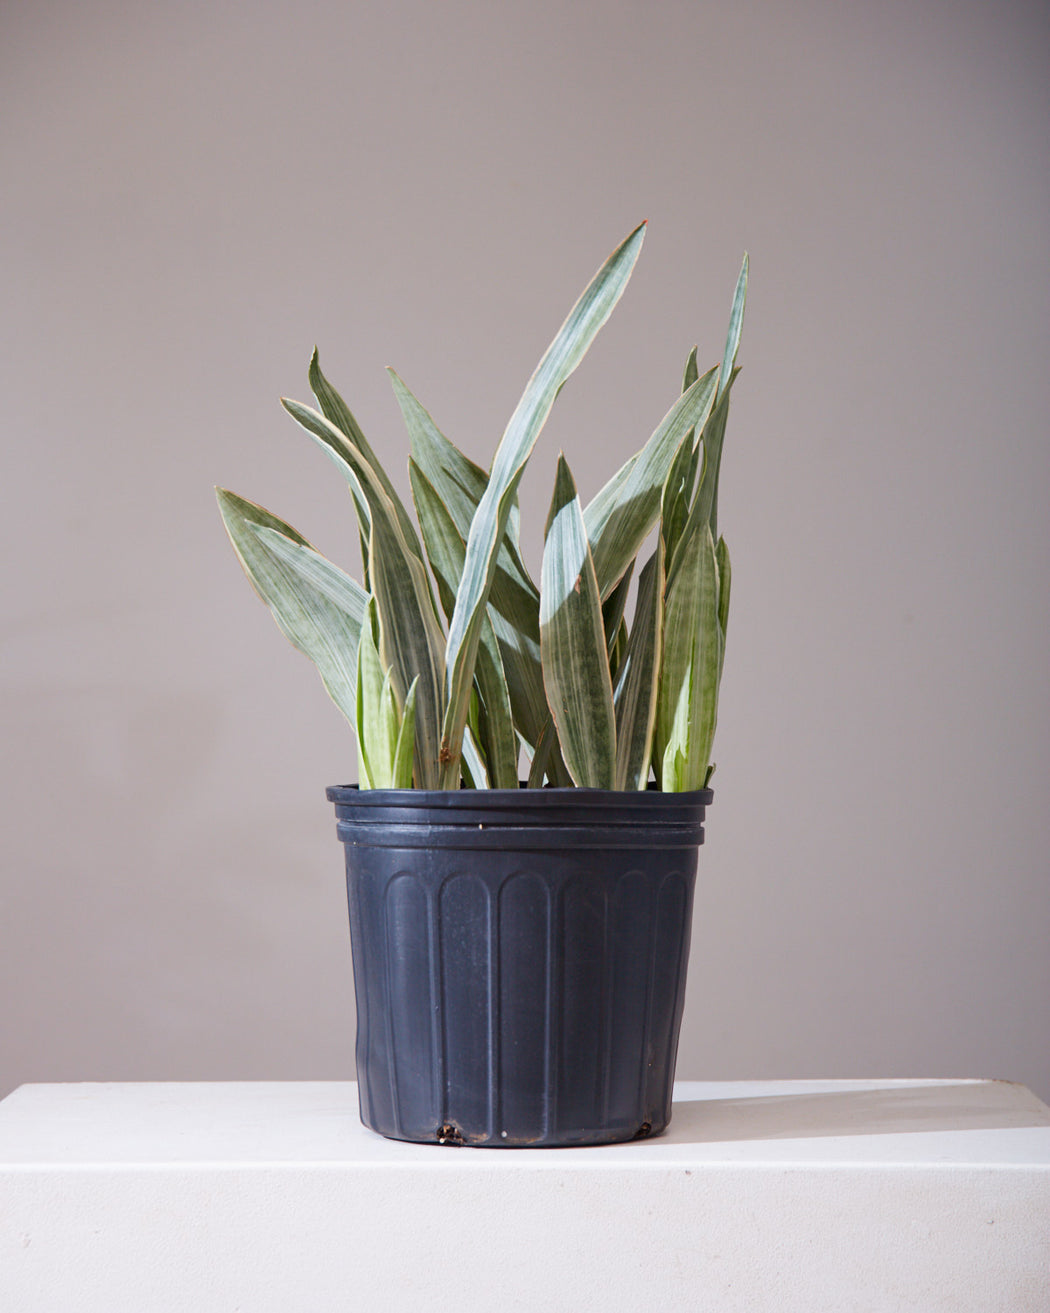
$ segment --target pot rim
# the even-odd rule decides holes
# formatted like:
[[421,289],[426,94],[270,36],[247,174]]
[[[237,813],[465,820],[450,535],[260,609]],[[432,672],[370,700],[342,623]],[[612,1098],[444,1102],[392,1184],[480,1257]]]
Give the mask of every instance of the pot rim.
[[339,839],[354,846],[461,846],[497,848],[507,844],[525,848],[562,846],[695,847],[703,842],[705,811],[714,795],[710,789],[679,793],[604,790],[583,788],[420,790],[363,790],[353,785],[328,787],[326,795],[335,806]]
[[577,786],[530,788],[523,781],[517,789],[482,788],[476,789],[462,787],[457,790],[403,788],[399,789],[361,789],[358,784],[333,785],[326,788],[326,798],[335,803],[355,803],[362,805],[447,808],[453,810],[483,805],[482,799],[490,799],[495,807],[522,805],[526,808],[545,808],[555,800],[561,803],[576,798],[586,804],[608,802],[644,810],[677,800],[687,806],[710,805],[715,794],[711,788],[690,791],[666,792],[651,785],[645,790],[609,790]]

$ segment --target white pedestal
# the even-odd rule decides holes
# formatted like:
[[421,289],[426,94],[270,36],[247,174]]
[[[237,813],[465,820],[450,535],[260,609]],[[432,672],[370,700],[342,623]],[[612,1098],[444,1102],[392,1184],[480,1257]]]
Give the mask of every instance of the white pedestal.
[[1050,1110],[1022,1086],[981,1081],[680,1082],[671,1129],[658,1139],[598,1148],[508,1151],[394,1144],[360,1127],[355,1086],[347,1083],[24,1085],[0,1105],[0,1309],[17,1313],[287,1313],[529,1310],[750,1313],[1036,1311],[1050,1310]]

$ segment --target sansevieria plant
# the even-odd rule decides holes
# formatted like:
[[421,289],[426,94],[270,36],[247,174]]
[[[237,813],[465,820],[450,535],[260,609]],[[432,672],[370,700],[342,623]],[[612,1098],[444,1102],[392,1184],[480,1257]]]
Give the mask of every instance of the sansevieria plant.
[[[268,511],[226,490],[218,490],[219,508],[240,563],[287,638],[316,664],[329,694],[356,732],[361,788],[518,788],[520,755],[528,764],[528,783],[639,791],[654,777],[664,791],[699,790],[709,778],[730,596],[730,559],[716,520],[719,467],[746,296],[747,257],[736,287],[722,362],[700,377],[695,347],[686,361],[683,390],[641,450],[583,507],[567,460],[559,457],[538,586],[524,565],[519,548],[517,486],[554,401],[623,293],[643,242],[644,223],[614,251],[579,298],[533,374],[486,472],[457,449],[393,370],[390,377],[410,438],[409,473],[419,532],[348,406],[323,375],[315,351],[308,374],[317,409],[284,399],[286,410],[327,453],[348,485],[360,532],[364,583],[358,583],[318,553],[300,533]],[[640,568],[631,624],[624,613],[639,553],[657,525],[656,546]]]

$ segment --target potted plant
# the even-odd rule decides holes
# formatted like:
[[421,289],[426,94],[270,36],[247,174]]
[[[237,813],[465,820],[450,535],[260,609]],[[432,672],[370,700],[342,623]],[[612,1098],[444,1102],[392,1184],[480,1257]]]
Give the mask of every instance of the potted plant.
[[[695,347],[686,362],[683,390],[646,443],[584,508],[565,457],[559,457],[538,586],[521,558],[516,490],[552,403],[623,293],[645,236],[643,223],[613,252],[577,301],[530,380],[486,472],[457,449],[393,370],[390,377],[410,438],[409,474],[419,531],[344,400],[323,375],[315,352],[308,371],[317,409],[286,400],[283,406],[334,462],[349,488],[360,532],[364,582],[359,585],[274,514],[221,488],[218,503],[235,552],[286,637],[317,664],[325,687],[357,735],[359,785],[329,788],[345,850],[358,1021],[357,1057],[362,1121],[391,1138],[504,1146],[598,1143],[655,1133],[667,1126],[682,1007],[698,846],[702,838],[729,602],[731,563],[717,524],[718,471],[746,295],[747,258],[737,284],[722,363],[700,376]],[[639,553],[657,527],[655,546],[639,570],[630,624],[625,611]]]

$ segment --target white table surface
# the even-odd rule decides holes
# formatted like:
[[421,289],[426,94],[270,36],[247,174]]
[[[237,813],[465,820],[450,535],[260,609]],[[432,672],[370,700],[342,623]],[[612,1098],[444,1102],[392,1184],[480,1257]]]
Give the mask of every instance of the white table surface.
[[986,1080],[679,1082],[671,1127],[662,1137],[619,1145],[557,1150],[474,1149],[389,1142],[359,1125],[355,1085],[334,1082],[26,1085],[0,1103],[0,1309],[29,1313],[243,1310],[322,1313],[329,1309],[618,1309],[806,1310],[1050,1310],[1050,1110],[1022,1086]]

